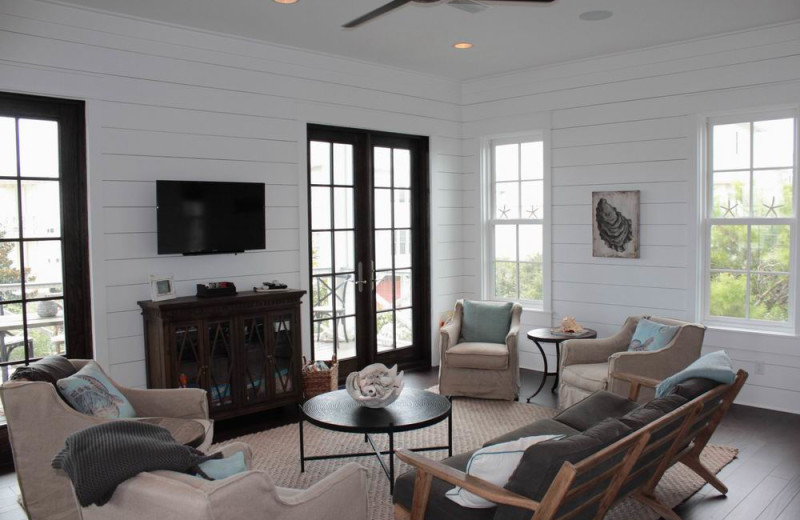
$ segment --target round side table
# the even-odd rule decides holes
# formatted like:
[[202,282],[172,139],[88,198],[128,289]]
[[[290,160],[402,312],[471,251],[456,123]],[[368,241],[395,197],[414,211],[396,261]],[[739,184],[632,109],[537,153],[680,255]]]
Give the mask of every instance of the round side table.
[[[547,377],[551,375],[555,375],[555,380],[552,389],[553,393],[558,386],[559,380],[560,352],[560,346],[563,341],[574,339],[592,339],[597,337],[597,332],[592,329],[586,328],[583,334],[577,335],[569,335],[553,333],[550,328],[541,328],[532,330],[527,333],[527,337],[535,343],[541,353],[544,369],[542,380],[537,390],[530,396],[526,400],[529,404],[531,399],[537,395],[543,389]],[[541,343],[553,343],[555,346],[557,360],[555,372],[549,372],[547,358]]]

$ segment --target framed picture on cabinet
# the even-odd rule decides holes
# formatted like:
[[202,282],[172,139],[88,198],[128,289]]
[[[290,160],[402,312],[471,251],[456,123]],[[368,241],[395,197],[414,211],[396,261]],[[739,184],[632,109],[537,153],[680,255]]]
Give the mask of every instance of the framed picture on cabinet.
[[168,300],[176,298],[176,294],[174,284],[174,275],[150,275],[150,283],[151,297],[152,301],[159,301]]

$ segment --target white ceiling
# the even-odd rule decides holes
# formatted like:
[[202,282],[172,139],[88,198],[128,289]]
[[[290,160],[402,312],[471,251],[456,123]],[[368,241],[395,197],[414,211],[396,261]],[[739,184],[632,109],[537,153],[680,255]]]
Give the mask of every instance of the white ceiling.
[[[523,4],[508,2],[487,2],[489,8],[478,14],[470,14],[447,5],[446,1],[429,4],[409,4],[355,29],[343,30],[341,25],[389,1],[385,0],[302,0],[292,5],[281,5],[269,0],[64,0],[69,3],[144,18],[318,51],[459,79],[464,79],[646,47],[748,28],[800,19],[800,0],[557,0],[551,4]],[[578,18],[582,12],[600,9],[613,11],[614,17],[604,21],[586,22]],[[459,40],[472,41],[476,47],[467,51],[454,50],[450,45]]]

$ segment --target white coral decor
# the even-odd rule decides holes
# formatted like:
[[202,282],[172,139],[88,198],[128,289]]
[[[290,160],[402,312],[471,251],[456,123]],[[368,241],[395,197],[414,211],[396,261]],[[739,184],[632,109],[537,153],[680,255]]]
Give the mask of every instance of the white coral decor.
[[379,363],[367,366],[359,372],[353,372],[348,375],[345,386],[348,393],[359,405],[371,408],[384,408],[396,400],[402,391],[404,384],[402,371],[398,374],[396,365],[390,369]]

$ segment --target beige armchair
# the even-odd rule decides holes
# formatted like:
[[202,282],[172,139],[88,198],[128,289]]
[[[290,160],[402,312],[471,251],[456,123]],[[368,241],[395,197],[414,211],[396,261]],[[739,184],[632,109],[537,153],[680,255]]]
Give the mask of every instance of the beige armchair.
[[[706,326],[666,318],[646,317],[655,322],[680,328],[665,348],[655,351],[639,351],[629,352],[628,348],[637,325],[642,316],[628,317],[621,331],[613,336],[601,339],[572,339],[562,343],[559,391],[559,408],[563,409],[572,405],[599,390],[608,390],[623,396],[628,396],[629,383],[620,379],[612,379],[608,374],[615,373],[630,374],[657,380],[661,380],[680,371],[700,357]],[[639,397],[639,402],[645,402],[653,398],[653,389],[645,389]]]
[[439,389],[440,394],[450,396],[466,396],[489,399],[517,400],[519,392],[519,371],[518,338],[522,306],[516,303],[512,308],[512,315],[510,327],[503,344],[460,342],[463,313],[463,300],[458,300],[455,305],[454,314],[450,322],[440,329],[440,348]]
[[[356,463],[349,463],[305,490],[277,487],[266,471],[250,470],[219,481],[211,481],[185,474],[168,471],[144,472],[118,486],[109,502],[102,507],[92,506],[78,509],[82,520],[230,520],[242,519],[311,520],[334,518],[352,520],[368,520],[367,493],[367,471]],[[251,467],[252,452],[245,443],[231,443],[220,450],[226,457],[240,451],[244,453],[247,468]]]
[[[118,419],[104,419],[83,414],[70,407],[58,394],[54,386],[46,382],[14,381],[3,384],[0,388],[0,392],[8,424],[8,430],[17,477],[25,509],[32,520],[77,520],[79,515],[69,479],[51,468],[51,459],[62,449],[67,435],[91,426]],[[201,423],[205,430],[205,438],[198,448],[206,451],[211,443],[213,435],[213,423],[209,418],[206,391],[197,389],[178,389],[146,390],[123,387],[115,383],[116,388],[131,402],[139,417],[165,417],[194,419]],[[77,370],[82,368],[88,360],[70,360]]]

